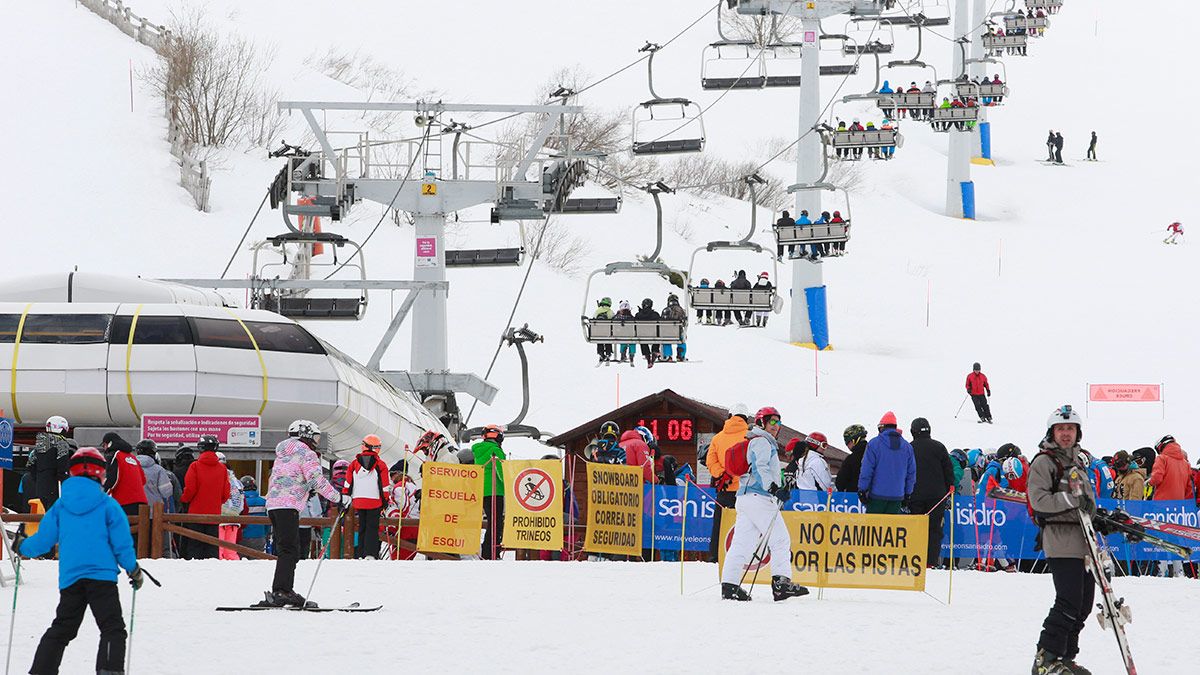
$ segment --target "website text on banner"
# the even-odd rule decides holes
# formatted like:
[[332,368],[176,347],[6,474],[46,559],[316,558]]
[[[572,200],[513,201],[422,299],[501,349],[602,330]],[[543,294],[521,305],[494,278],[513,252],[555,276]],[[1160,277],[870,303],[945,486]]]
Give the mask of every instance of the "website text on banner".
[[[1044,558],[1043,552],[1035,551],[1038,529],[1024,504],[1002,501],[979,495],[975,497],[956,496],[952,518],[945,519],[942,552],[944,558],[949,556],[949,527],[954,526],[954,559],[1003,558],[1009,560],[1031,560]],[[1108,510],[1121,509],[1132,515],[1196,527],[1200,525],[1200,511],[1194,502],[1167,500],[1156,501],[1099,499],[1097,505]],[[1180,560],[1178,556],[1145,543],[1128,543],[1121,535],[1115,534],[1106,538],[1106,547],[1117,560]],[[1170,541],[1193,548],[1195,542],[1170,535],[1163,536]],[[1193,553],[1191,560],[1200,560],[1200,546]]]
[[592,463],[587,465],[587,489],[588,519],[584,551],[636,556],[641,554],[643,523],[643,511],[642,468]]
[[[688,488],[686,509],[682,504],[684,487],[654,485],[654,499],[649,496],[650,486],[646,490],[646,519],[651,517],[650,508],[655,508],[653,527],[643,528],[643,548],[651,548],[651,532],[654,538],[653,549],[678,551],[683,530],[683,512],[687,518],[686,530],[688,539],[683,548],[687,551],[709,551],[712,523],[711,519],[717,510],[713,488],[701,488],[691,484]],[[824,491],[793,490],[791,497],[783,506],[783,511],[805,512],[830,510],[834,512],[853,513],[866,513],[855,492],[835,492],[830,495]]]
[[422,465],[422,495],[417,550],[423,552],[434,552],[467,555],[478,555],[481,549],[483,473],[482,466],[428,462]]
[[[925,557],[928,535],[926,519],[922,516],[871,515],[823,511],[785,511],[783,520],[788,527],[791,544],[793,581],[804,585],[837,588],[857,588],[923,591],[925,587]],[[736,511],[729,509],[723,511],[721,530],[722,546],[718,547],[718,568],[722,569],[736,522]],[[750,561],[745,570],[745,580],[763,584],[770,583],[770,554],[761,562]]]
[[505,460],[503,464],[503,474],[507,482],[504,493],[510,497],[506,500],[505,521],[503,536],[504,547],[512,549],[563,550],[563,524],[562,463],[557,460]]

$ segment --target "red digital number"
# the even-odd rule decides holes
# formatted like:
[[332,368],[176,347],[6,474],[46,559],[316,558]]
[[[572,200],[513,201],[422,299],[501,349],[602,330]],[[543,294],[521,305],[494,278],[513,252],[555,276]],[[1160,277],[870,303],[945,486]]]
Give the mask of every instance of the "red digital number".
[[680,438],[680,420],[676,419],[669,419],[667,427],[667,437],[669,441],[678,441]]
[[680,424],[680,440],[685,441],[690,441],[694,439],[693,430],[693,419],[683,419]]

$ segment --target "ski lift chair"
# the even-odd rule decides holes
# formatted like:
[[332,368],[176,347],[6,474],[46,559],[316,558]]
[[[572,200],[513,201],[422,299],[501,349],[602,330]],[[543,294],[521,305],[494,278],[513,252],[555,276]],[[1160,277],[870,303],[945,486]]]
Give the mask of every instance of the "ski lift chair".
[[[611,263],[589,275],[586,285],[581,320],[585,341],[591,344],[675,344],[686,342],[687,320],[665,320],[608,319],[589,317],[590,289],[594,278],[599,274],[610,275],[621,273],[635,273],[652,274],[667,278],[680,272],[663,263],[651,261],[633,262],[620,261]],[[684,294],[682,304],[686,313],[689,308],[687,294]]]
[[[879,150],[903,147],[903,138],[897,129],[854,130],[844,130],[838,129],[832,131],[832,147],[836,150]],[[871,153],[880,156],[884,153]]]
[[[648,43],[638,51],[650,53],[647,60],[648,86],[652,98],[633,108],[631,130],[632,142],[631,151],[633,155],[655,155],[698,152],[703,150],[705,138],[703,110],[700,105],[686,98],[663,98],[656,93],[653,84],[653,59],[662,46],[652,43]],[[669,129],[664,133],[658,132],[664,128]]]
[[936,108],[930,121],[933,131],[941,133],[953,130],[962,131],[971,131],[974,125],[969,123],[978,122],[980,105],[966,107]]
[[801,86],[801,43],[781,42],[767,45],[764,49],[765,87],[772,88],[797,87]]
[[[359,262],[349,263],[343,266],[352,270],[358,269],[360,280],[367,280],[361,246],[335,233],[293,231],[275,236],[253,246],[253,264],[258,282],[252,292],[250,303],[251,308],[273,311],[288,318],[318,320],[358,320],[364,316],[369,298],[365,288],[354,296],[319,297],[310,295],[308,290],[294,291],[274,288],[269,273],[273,267],[288,267],[289,277],[297,272],[298,265],[308,269],[299,278],[311,278],[312,271],[331,268],[335,271],[344,268],[338,261],[337,250],[348,244],[356,250],[351,259],[357,258]],[[313,246],[318,244],[331,246],[333,250],[333,262],[315,262],[311,259]],[[282,262],[259,264],[259,253],[266,248],[271,248],[282,257]],[[289,261],[288,245],[295,245],[299,249]]]
[[[1028,34],[1006,35],[1003,36],[986,34],[980,37],[984,49],[991,53],[999,54],[1007,50],[1022,50],[1028,47]],[[1018,51],[1009,53],[1022,56],[1027,55]]]
[[1004,15],[1004,27],[1006,33],[1012,30],[1019,29],[1025,29],[1027,34],[1036,37],[1044,36],[1044,31],[1049,25],[1048,17],[1010,15]]
[[814,244],[834,244],[845,243],[850,239],[849,230],[852,220],[850,200],[846,189],[821,181],[809,184],[796,184],[788,187],[789,195],[799,191],[818,190],[841,191],[845,202],[844,213],[844,222],[834,223],[822,223],[789,225],[781,226],[777,224],[774,228],[777,246],[782,247],[806,246]]
[[1063,7],[1063,0],[1027,0],[1025,2],[1027,9],[1043,9],[1049,14],[1055,14]]
[[702,55],[701,87],[705,90],[734,90],[761,89],[766,83],[766,71],[761,52],[752,54],[752,50],[756,49],[755,42],[747,40],[723,40],[707,45]]

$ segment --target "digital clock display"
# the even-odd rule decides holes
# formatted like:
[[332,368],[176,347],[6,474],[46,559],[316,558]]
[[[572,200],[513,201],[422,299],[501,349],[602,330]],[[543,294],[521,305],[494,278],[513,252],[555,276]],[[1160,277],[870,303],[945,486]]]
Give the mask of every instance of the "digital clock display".
[[638,420],[637,425],[648,427],[659,442],[692,442],[694,438],[694,420],[689,417],[660,417],[656,418],[643,418]]

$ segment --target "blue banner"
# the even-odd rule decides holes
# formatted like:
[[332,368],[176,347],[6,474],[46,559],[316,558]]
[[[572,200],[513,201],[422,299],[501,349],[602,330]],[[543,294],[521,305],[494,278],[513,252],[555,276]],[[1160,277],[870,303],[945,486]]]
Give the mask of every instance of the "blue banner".
[[[1024,504],[977,496],[973,497],[956,497],[954,510],[944,521],[942,557],[950,555],[950,526],[954,527],[954,559],[1002,558],[1008,560],[1044,559],[1043,551],[1035,551],[1038,529]],[[1108,509],[1121,508],[1132,515],[1178,523],[1195,527],[1200,520],[1200,515],[1193,501],[1170,501],[1114,500],[1100,499],[1099,506]],[[1146,543],[1130,544],[1119,533],[1106,537],[1106,546],[1116,560],[1180,560],[1178,556]],[[1171,535],[1152,533],[1169,541],[1196,549],[1190,560],[1200,560],[1200,543]]]

